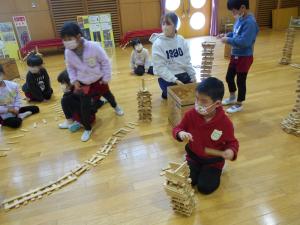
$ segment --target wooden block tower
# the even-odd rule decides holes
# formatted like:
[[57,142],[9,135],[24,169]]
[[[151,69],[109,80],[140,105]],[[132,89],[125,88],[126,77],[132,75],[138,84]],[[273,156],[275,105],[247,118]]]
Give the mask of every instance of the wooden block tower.
[[296,91],[297,97],[295,106],[291,113],[288,116],[288,117],[283,120],[281,124],[282,129],[286,132],[289,133],[293,134],[297,136],[300,136],[300,74],[299,77],[297,81],[297,89]]
[[137,93],[138,107],[139,120],[149,122],[152,120],[152,105],[151,98],[152,94],[145,88],[145,81],[146,80],[142,79],[142,89]]
[[193,212],[195,208],[195,202],[194,191],[191,185],[191,179],[189,178],[190,172],[187,162],[181,164],[175,163],[170,163],[170,169],[165,171],[166,182],[164,186],[166,193],[171,197],[171,201],[172,207],[175,212],[186,216],[190,216]]
[[214,42],[203,42],[202,45],[203,49],[202,56],[203,57],[202,60],[201,69],[200,74],[201,72],[201,78],[206,78],[211,76],[212,69],[214,57],[214,50],[216,43]]
[[292,54],[294,42],[295,36],[295,28],[290,27],[290,28],[287,29],[285,45],[284,44],[282,59],[281,57],[280,64],[287,65],[291,63]]

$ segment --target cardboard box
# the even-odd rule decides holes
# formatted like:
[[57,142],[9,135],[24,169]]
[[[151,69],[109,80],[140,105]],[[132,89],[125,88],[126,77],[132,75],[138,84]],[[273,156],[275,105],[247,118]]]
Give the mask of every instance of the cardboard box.
[[179,85],[168,87],[168,119],[170,123],[173,127],[177,125],[181,120],[183,117],[185,112],[194,107],[195,101],[195,89],[197,85],[196,83],[192,83],[192,84]]
[[16,78],[20,78],[20,76],[17,65],[16,60],[11,58],[7,58],[3,59],[0,59],[0,64],[2,65],[5,72],[4,79],[7,80],[12,80]]

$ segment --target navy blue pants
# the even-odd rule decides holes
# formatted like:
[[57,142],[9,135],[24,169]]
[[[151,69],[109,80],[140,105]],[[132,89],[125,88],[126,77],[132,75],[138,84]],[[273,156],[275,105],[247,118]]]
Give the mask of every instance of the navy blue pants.
[[[173,86],[177,84],[176,83],[170,82],[167,81],[161,78],[158,78],[158,82],[160,87],[162,91],[162,95],[161,95],[163,99],[167,99],[167,89],[169,86]],[[178,74],[174,76],[177,77],[178,80],[185,84],[190,83],[191,83],[191,80],[188,74],[186,73],[180,73],[182,74]]]

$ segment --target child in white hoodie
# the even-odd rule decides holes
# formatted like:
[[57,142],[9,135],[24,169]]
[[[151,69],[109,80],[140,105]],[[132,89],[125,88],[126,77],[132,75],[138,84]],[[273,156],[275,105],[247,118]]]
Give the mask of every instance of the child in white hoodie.
[[189,83],[196,82],[195,74],[196,73],[191,63],[191,59],[188,44],[182,36],[178,35],[176,29],[178,22],[178,18],[176,14],[171,12],[166,14],[163,18],[162,23],[162,27],[163,33],[159,34],[153,34],[150,38],[150,42],[153,42],[152,51],[153,69],[155,75],[159,76],[158,82],[162,91],[162,98],[167,100],[167,87],[178,84],[179,85]]
[[137,37],[136,39],[132,40],[131,43],[133,50],[131,54],[130,67],[131,65],[131,73],[140,76],[144,75],[145,71],[146,72],[153,75],[153,66],[151,66],[151,63],[149,53],[147,49],[143,47],[142,43],[141,42]]

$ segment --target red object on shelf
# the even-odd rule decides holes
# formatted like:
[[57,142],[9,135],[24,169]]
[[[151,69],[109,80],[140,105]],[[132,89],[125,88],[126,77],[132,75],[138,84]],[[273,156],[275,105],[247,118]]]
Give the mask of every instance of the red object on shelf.
[[26,56],[29,52],[35,50],[36,48],[40,49],[47,48],[55,47],[60,48],[58,47],[63,47],[63,43],[61,38],[53,38],[55,39],[40,40],[32,41],[28,42],[25,46],[20,49],[20,52],[22,57]]
[[121,47],[125,47],[127,43],[129,43],[132,39],[142,37],[149,37],[154,33],[160,33],[162,32],[161,28],[154,28],[156,29],[139,30],[126,32],[124,36],[120,39],[120,45]]

